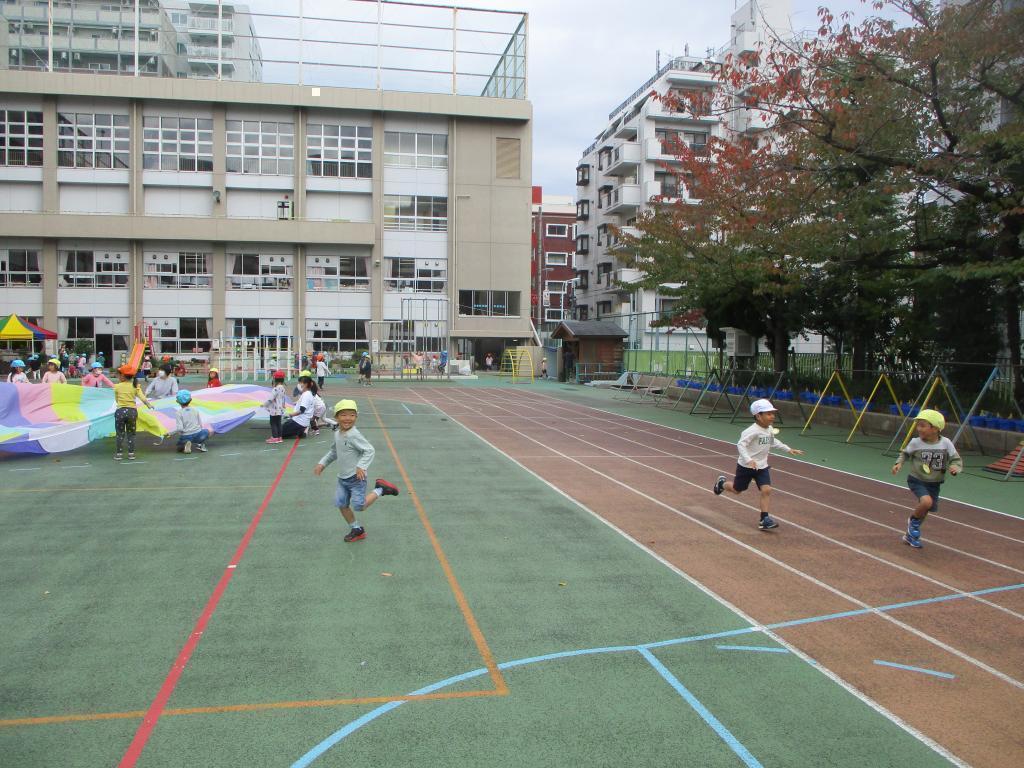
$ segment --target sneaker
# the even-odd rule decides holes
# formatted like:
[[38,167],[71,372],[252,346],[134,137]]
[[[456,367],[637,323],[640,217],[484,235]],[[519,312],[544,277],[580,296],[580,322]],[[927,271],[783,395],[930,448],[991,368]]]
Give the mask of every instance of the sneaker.
[[192,452],[192,441],[185,441],[183,448],[183,453],[188,454]]
[[353,528],[345,535],[344,540],[346,542],[352,542],[364,539],[366,536],[365,529],[361,527]]
[[395,496],[399,495],[399,489],[393,484],[383,479],[379,478],[375,480],[375,488],[378,487],[382,489],[384,495],[391,495]]
[[267,444],[274,444],[280,441],[277,438],[271,437],[265,440],[266,445]]
[[208,449],[204,442],[203,444],[199,444],[196,446],[199,452],[203,452],[204,453],[208,451]]
[[717,479],[713,487],[713,493],[716,495],[721,495],[724,489],[724,485],[726,481],[726,476],[720,475]]
[[130,452],[127,455],[127,459],[130,460],[134,460],[136,457],[134,453]]
[[320,430],[318,429],[316,429],[311,432],[312,436],[317,437],[320,435]]
[[121,461],[123,458],[123,454],[120,452],[116,452],[113,457],[115,461]]
[[778,527],[778,523],[772,519],[769,515],[761,519],[757,527],[762,530],[768,530],[773,529]]
[[923,548],[923,544],[919,537],[912,537],[908,534],[904,534],[901,538],[904,543],[914,548]]

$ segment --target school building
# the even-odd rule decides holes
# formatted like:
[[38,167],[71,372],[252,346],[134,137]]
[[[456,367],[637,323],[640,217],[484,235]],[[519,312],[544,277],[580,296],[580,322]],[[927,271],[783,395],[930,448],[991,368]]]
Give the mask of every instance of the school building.
[[[228,339],[260,339],[262,346],[343,353],[363,349],[413,349],[424,335],[449,339],[452,358],[482,356],[482,344],[518,344],[531,337],[531,104],[526,98],[526,14],[388,3],[388,15],[361,22],[377,46],[341,34],[329,44],[301,39],[317,28],[358,29],[352,20],[305,17],[288,26],[275,14],[245,14],[245,32],[223,16],[233,5],[208,2],[170,6],[144,2],[140,14],[119,14],[116,68],[84,71],[63,63],[58,36],[34,40],[30,66],[26,36],[48,26],[46,3],[7,2],[1,11],[9,18],[44,15],[35,28],[4,23],[0,77],[0,311],[15,312],[58,332],[59,342],[90,341],[110,360],[129,346],[132,330],[140,321],[153,326],[156,353],[202,356]],[[183,55],[203,53],[209,66],[145,68],[143,59],[153,43],[145,24],[206,39],[184,43]],[[433,40],[419,52],[407,43],[407,30],[419,28]],[[288,47],[281,42],[290,29],[301,30]],[[174,24],[153,16],[174,11]],[[67,14],[66,4],[54,4],[54,14]],[[240,49],[250,64],[239,66]]]

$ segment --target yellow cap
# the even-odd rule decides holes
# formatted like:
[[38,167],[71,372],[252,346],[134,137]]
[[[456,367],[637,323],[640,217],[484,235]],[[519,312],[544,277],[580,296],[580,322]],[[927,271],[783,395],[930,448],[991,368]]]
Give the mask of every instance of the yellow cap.
[[219,369],[215,367],[211,367],[210,369],[209,367],[209,373],[218,373],[219,375]]
[[926,409],[919,412],[915,419],[925,421],[941,431],[945,426],[945,417],[939,412],[932,409]]
[[339,411],[346,410],[351,410],[358,413],[358,407],[356,401],[349,399],[345,399],[338,401],[334,408],[334,412],[336,415]]

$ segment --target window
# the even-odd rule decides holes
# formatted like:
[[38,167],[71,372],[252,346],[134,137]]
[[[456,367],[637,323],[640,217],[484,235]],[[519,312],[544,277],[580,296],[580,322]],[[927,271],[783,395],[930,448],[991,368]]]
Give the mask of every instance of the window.
[[60,286],[65,287],[126,287],[128,283],[128,256],[126,252],[101,253],[88,250],[67,250],[58,252],[58,262],[63,266],[60,275]]
[[609,276],[612,270],[612,262],[602,262],[597,264],[596,284],[601,284],[603,276],[605,284],[610,284],[611,280]]
[[576,220],[583,221],[589,219],[590,211],[590,201],[585,199],[586,200],[581,200],[576,203]]
[[585,320],[589,319],[589,305],[579,305],[576,310],[578,319],[581,320]]
[[576,253],[578,254],[585,255],[589,253],[590,236],[585,234],[576,236]]
[[154,342],[154,354],[171,354],[206,353],[211,349],[210,318],[199,318],[183,317],[166,319],[152,319],[147,321],[153,326]]
[[392,167],[448,168],[448,136],[443,134],[384,131],[384,165]]
[[546,237],[557,237],[564,238],[569,236],[569,226],[566,224],[552,224],[547,224],[545,233]]
[[58,166],[63,167],[88,168],[111,168],[126,169],[130,167],[130,132],[128,115],[108,114],[65,113],[61,111],[58,115]]
[[335,352],[351,352],[361,349],[369,349],[368,333],[369,319],[359,319],[355,320],[306,320],[306,340],[316,351]]
[[587,186],[590,182],[590,164],[582,164],[576,167],[577,177],[576,182],[577,186]]
[[235,318],[231,321],[232,335],[233,338],[259,338],[260,322],[258,318]]
[[383,227],[387,230],[412,231],[447,231],[447,197],[392,195],[383,195],[384,214]]
[[94,340],[94,318],[90,317],[62,317],[58,319],[60,341],[87,340],[91,342]]
[[235,173],[277,175],[292,175],[294,167],[294,128],[292,123],[286,122],[228,120],[226,124],[226,171]]
[[515,317],[519,315],[519,292],[509,291],[459,290],[459,315],[467,316]]
[[41,166],[43,162],[43,135],[42,112],[37,111],[7,110],[0,109],[0,166]]
[[417,264],[414,258],[388,258],[386,262],[386,276],[384,284],[386,290],[428,293],[444,293],[446,289],[446,269],[440,266],[441,262],[423,263]]
[[307,260],[306,275],[307,291],[333,291],[370,288],[367,267],[368,256],[309,256]]
[[671,198],[676,198],[681,197],[679,179],[675,174],[668,173],[655,172],[655,179],[659,186],[659,194],[664,197]]
[[582,290],[587,290],[589,287],[589,274],[588,270],[578,270],[576,273],[576,279],[577,287]]
[[561,308],[545,308],[545,322],[556,322],[564,319],[564,310]]
[[204,171],[209,172],[213,170],[213,120],[208,118],[148,116],[143,118],[143,168],[153,170],[186,171]]
[[597,303],[597,317],[600,318],[601,316],[610,314],[612,311],[612,301],[602,301]]
[[289,255],[270,255],[254,253],[228,253],[227,289],[258,290],[290,290],[292,286],[293,257]]
[[550,266],[568,266],[568,252],[545,252],[545,265]]
[[597,237],[596,242],[597,246],[607,245],[609,244],[608,231],[608,224],[602,224],[597,227]]
[[42,284],[42,275],[39,265],[39,251],[26,249],[0,249],[0,286],[37,286]]
[[372,127],[332,124],[310,123],[307,127],[306,165],[308,174],[312,176],[351,178],[372,178]]
[[211,261],[212,255],[204,252],[187,252],[165,253],[145,252],[144,257],[144,288],[210,288],[212,284]]

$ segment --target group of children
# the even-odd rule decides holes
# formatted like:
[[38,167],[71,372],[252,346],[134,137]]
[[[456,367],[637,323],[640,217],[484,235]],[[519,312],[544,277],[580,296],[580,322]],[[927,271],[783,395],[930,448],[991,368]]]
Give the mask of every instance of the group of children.
[[[963,463],[952,441],[940,434],[945,425],[945,417],[937,410],[923,409],[915,417],[915,435],[901,451],[891,473],[897,475],[906,461],[912,462],[907,483],[916,500],[901,541],[916,549],[922,548],[921,525],[928,514],[938,508],[940,488],[947,470],[952,477],[962,471]],[[737,444],[738,459],[734,478],[730,481],[723,475],[719,475],[712,489],[715,496],[727,492],[737,495],[743,492],[754,482],[759,491],[760,530],[771,530],[779,526],[769,513],[772,488],[768,458],[771,450],[776,449],[794,455],[802,455],[804,451],[791,448],[776,438],[779,432],[773,425],[778,411],[768,399],[757,399],[749,407],[755,422],[743,431]]]

